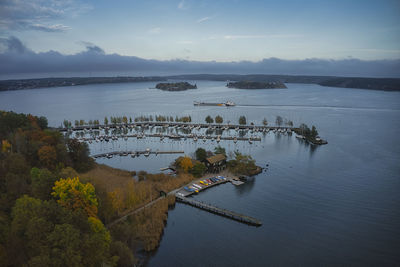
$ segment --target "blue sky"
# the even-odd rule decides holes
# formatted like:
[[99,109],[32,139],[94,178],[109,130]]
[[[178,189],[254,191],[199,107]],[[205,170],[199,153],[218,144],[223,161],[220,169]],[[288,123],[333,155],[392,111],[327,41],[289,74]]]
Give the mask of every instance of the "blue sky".
[[35,52],[43,52],[53,50],[66,54],[75,54],[84,50],[88,43],[101,47],[106,53],[160,60],[179,59],[202,61],[238,61],[242,60],[259,61],[265,58],[298,59],[314,58],[327,59],[340,59],[355,58],[365,60],[400,59],[400,1],[396,0],[340,0],[334,1],[292,0],[270,1],[240,0],[131,0],[117,1],[103,0],[89,1],[67,0],[1,0],[0,5],[0,38],[16,37]]

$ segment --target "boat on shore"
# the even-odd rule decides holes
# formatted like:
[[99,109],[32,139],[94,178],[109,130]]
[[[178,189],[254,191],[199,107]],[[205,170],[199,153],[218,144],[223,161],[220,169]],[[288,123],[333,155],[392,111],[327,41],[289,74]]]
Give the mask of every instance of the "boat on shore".
[[233,106],[237,105],[235,103],[231,101],[227,101],[223,103],[210,103],[194,101],[194,105],[197,106],[223,106],[230,107],[228,106]]

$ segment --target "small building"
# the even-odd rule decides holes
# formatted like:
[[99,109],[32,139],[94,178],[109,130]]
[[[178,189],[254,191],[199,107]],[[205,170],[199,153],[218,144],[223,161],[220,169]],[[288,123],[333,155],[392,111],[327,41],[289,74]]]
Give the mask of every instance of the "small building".
[[213,173],[219,172],[225,169],[226,167],[226,156],[223,154],[216,154],[216,155],[206,158],[205,164],[209,172],[215,172]]

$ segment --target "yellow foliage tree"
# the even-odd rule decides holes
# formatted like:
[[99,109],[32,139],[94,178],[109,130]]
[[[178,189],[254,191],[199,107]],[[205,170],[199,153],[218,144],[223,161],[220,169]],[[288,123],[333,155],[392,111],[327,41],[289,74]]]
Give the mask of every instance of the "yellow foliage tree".
[[11,144],[6,140],[2,140],[2,151],[3,153],[8,152],[12,151],[11,150]]
[[180,162],[180,167],[186,172],[188,172],[189,169],[193,168],[193,166],[192,159],[190,157],[186,156],[185,157],[184,156]]
[[90,217],[97,217],[97,209],[98,203],[93,185],[89,183],[84,184],[80,182],[78,177],[73,178],[61,179],[55,182],[55,187],[54,185],[52,195],[56,198],[58,203],[65,208],[72,210],[81,210],[86,213]]
[[113,191],[109,192],[108,193],[108,197],[111,203],[113,210],[117,212],[117,214],[118,214],[125,209],[124,204],[123,193],[121,189],[119,188],[118,188]]

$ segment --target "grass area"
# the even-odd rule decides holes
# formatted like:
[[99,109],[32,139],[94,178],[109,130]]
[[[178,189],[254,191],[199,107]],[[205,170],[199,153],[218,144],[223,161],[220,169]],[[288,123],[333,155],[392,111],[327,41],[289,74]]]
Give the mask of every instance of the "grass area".
[[[103,220],[107,224],[116,219],[160,197],[160,191],[169,192],[182,186],[195,179],[191,174],[182,173],[176,176],[172,176],[164,174],[150,174],[143,172],[139,172],[140,182],[133,178],[137,173],[113,168],[105,165],[96,164],[93,169],[85,173],[80,174],[81,180],[94,184],[99,200],[99,215]],[[158,246],[166,221],[169,207],[175,204],[175,196],[169,196],[160,200],[153,205],[131,216],[124,222],[119,223],[115,225],[110,229],[114,239],[126,243],[132,250],[136,251],[139,242],[146,251],[151,251]],[[118,233],[122,231],[123,235]]]

